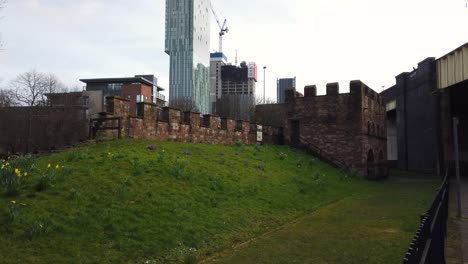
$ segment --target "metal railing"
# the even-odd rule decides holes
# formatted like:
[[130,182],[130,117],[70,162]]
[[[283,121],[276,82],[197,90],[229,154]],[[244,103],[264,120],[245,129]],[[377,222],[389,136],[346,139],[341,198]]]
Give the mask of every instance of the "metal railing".
[[155,95],[155,99],[159,99],[160,100],[165,101],[165,95],[164,95],[160,93],[156,93]]
[[403,264],[445,264],[445,240],[447,232],[448,207],[449,191],[448,172],[446,174],[444,180],[434,200],[429,209],[425,214],[421,215],[421,222],[417,231],[403,260]]

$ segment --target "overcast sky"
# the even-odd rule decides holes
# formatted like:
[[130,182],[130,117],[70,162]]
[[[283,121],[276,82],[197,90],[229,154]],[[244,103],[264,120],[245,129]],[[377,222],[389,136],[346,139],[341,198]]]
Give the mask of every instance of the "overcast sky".
[[[292,0],[211,0],[221,20],[228,18],[229,33],[224,37],[223,48],[230,61],[234,62],[236,48],[239,61],[255,61],[259,67],[259,79],[257,85],[257,95],[263,95],[263,66],[267,66],[266,75],[267,96],[276,99],[276,78],[297,76],[297,84],[300,92],[305,85],[317,84],[320,93],[324,93],[325,83],[338,81],[343,92],[349,90],[349,80],[359,79],[378,91],[395,83],[395,76],[404,71],[409,71],[427,57],[440,57],[468,41],[468,15],[467,0]],[[136,74],[155,74],[161,86],[168,88],[169,58],[164,52],[164,22],[165,0],[8,0],[7,7],[1,11],[0,32],[5,45],[0,55],[0,86],[7,87],[10,80],[19,74],[34,68],[39,71],[54,73],[68,86],[81,85],[79,78],[94,78],[132,76]],[[212,17],[211,50],[218,50],[218,26]]]

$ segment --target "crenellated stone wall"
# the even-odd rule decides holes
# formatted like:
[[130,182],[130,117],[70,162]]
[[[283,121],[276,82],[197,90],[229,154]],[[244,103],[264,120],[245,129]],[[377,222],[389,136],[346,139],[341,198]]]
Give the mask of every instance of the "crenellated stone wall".
[[350,86],[350,93],[340,94],[338,83],[328,83],[326,89],[326,95],[317,96],[317,87],[313,85],[304,87],[304,96],[292,89],[286,91],[286,103],[272,106],[263,106],[256,109],[256,120],[266,120],[273,115],[282,118],[274,120],[274,124],[284,128],[284,139],[286,144],[304,146],[319,154],[327,160],[340,166],[357,171],[361,175],[371,179],[381,178],[387,176],[386,161],[385,105],[381,96],[360,81],[351,81]]
[[[240,120],[235,120],[223,118],[215,115],[200,115],[200,113],[190,112],[181,112],[180,110],[168,107],[162,108],[158,108],[156,104],[145,102],[137,103],[137,117],[133,117],[129,116],[129,101],[123,98],[117,97],[107,97],[107,113],[106,117],[122,117],[122,134],[130,138],[140,139],[163,140],[167,140],[196,143],[221,144],[233,144],[237,142],[244,144],[253,144],[257,143],[257,137],[256,124]],[[282,142],[282,129],[268,126],[263,128],[263,139],[262,143],[270,144]],[[98,135],[117,138],[117,131],[99,131]],[[116,126],[116,121],[105,121],[102,126]]]

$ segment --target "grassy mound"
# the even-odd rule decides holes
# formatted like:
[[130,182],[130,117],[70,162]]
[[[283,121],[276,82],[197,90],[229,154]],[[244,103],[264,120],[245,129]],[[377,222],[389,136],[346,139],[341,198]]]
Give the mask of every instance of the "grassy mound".
[[9,163],[0,173],[2,191],[0,213],[0,254],[5,263],[185,263],[191,263],[273,229],[311,211],[376,184],[353,178],[331,167],[304,153],[285,146],[229,146],[199,145],[170,142],[122,140],[99,143],[37,159],[25,158],[14,161],[4,161],[2,166]]

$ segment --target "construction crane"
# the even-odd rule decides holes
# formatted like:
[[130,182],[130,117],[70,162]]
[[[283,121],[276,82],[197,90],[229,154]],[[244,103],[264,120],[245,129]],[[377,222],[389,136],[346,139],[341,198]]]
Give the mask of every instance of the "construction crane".
[[226,24],[227,24],[227,19],[225,19],[223,24],[221,26],[221,24],[217,15],[213,7],[210,2],[210,6],[213,14],[220,29],[219,36],[219,52],[222,53],[222,38],[225,33],[228,33],[228,28]]

